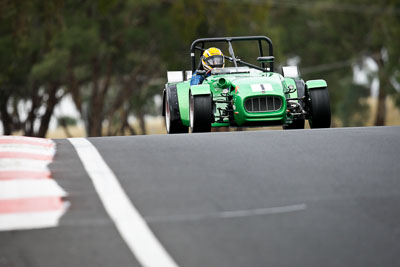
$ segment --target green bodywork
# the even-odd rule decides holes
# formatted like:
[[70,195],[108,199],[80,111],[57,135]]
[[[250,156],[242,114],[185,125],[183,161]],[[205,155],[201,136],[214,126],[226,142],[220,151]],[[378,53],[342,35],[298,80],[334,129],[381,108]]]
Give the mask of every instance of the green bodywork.
[[308,90],[313,89],[322,88],[326,88],[327,86],[327,84],[325,80],[319,79],[317,80],[310,80],[306,82],[306,88],[307,86]]
[[[252,122],[268,125],[283,125],[291,123],[291,118],[287,116],[287,98],[298,98],[297,91],[292,89],[297,87],[294,78],[284,78],[281,74],[272,72],[250,71],[250,73],[237,73],[216,75],[212,75],[206,78],[201,85],[195,85],[190,88],[190,81],[176,83],[177,89],[179,108],[182,125],[189,126],[189,91],[191,90],[192,95],[206,95],[211,94],[214,101],[226,99],[221,96],[223,89],[227,88],[232,98],[235,125],[226,118],[221,122],[214,122],[211,127],[236,126],[245,126]],[[246,111],[244,104],[247,98],[266,95],[275,96],[281,98],[282,102],[281,108],[276,111],[251,113]],[[306,82],[308,90],[315,88],[319,88],[326,87],[326,82],[323,80],[312,80]],[[260,85],[269,83],[268,90],[258,92],[252,89],[252,85]],[[218,108],[225,109],[227,105],[226,103],[215,103],[214,116],[218,116]]]

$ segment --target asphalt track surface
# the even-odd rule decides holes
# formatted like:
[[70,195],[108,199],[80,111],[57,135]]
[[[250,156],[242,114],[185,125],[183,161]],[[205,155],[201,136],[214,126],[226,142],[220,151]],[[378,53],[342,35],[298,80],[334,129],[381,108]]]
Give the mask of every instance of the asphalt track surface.
[[[113,171],[132,202],[146,221],[157,238],[179,266],[400,266],[400,127],[374,127],[313,130],[269,131],[121,137],[89,138]],[[69,140],[56,140],[57,150],[55,161],[50,167],[56,180],[68,193],[71,206],[56,228],[35,230],[0,232],[0,266],[141,266],[130,251],[103,207],[90,179]]]

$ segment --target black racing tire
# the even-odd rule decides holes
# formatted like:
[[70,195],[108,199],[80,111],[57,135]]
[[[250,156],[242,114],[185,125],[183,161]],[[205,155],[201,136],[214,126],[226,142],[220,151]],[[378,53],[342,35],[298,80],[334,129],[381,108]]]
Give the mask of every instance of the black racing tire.
[[181,121],[171,119],[171,111],[167,97],[165,97],[164,100],[164,109],[165,119],[165,123],[167,134],[171,134],[188,133],[189,127],[183,125]]
[[212,100],[211,95],[197,95],[193,96],[190,92],[189,101],[190,105],[189,112],[190,128],[192,133],[203,132],[211,132],[212,116]]
[[327,88],[322,88],[320,89],[313,89],[309,90],[309,122],[310,128],[330,128],[331,122],[331,117],[330,100],[329,93]]
[[284,128],[282,129],[287,130],[300,129],[304,129],[305,125],[305,120],[303,119],[299,119],[295,120],[291,123],[282,127]]

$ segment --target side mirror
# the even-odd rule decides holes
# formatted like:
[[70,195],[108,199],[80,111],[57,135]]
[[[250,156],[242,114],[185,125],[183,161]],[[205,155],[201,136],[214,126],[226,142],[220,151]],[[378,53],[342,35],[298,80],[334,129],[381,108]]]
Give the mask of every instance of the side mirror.
[[262,57],[258,57],[257,60],[258,62],[265,63],[274,62],[275,58],[274,56],[266,56]]

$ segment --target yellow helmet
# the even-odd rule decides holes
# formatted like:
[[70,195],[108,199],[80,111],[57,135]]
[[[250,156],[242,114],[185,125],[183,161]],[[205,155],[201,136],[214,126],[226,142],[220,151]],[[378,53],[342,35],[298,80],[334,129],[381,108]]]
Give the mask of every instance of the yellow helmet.
[[213,47],[211,47],[203,52],[202,63],[203,66],[205,70],[210,70],[216,67],[223,68],[224,66],[224,58],[223,54],[220,49]]

